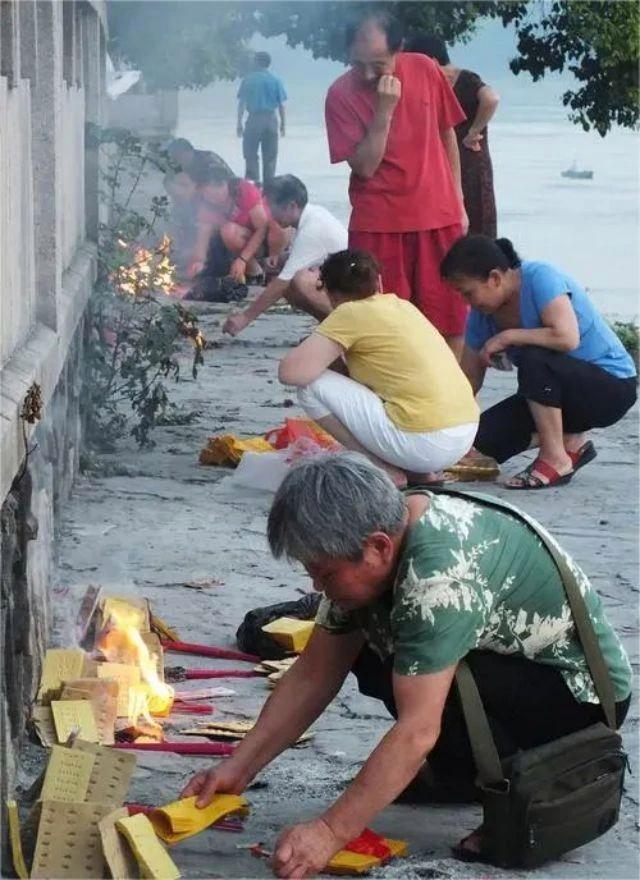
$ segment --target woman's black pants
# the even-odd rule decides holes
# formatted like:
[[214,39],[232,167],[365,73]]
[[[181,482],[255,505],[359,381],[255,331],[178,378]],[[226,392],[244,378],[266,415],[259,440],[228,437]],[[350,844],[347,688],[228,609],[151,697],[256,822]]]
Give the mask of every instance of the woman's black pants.
[[529,448],[536,427],[527,400],[562,410],[564,433],[580,433],[598,427],[607,427],[618,421],[637,400],[637,383],[635,378],[618,378],[600,367],[574,357],[537,346],[521,346],[518,352],[518,392],[482,413],[474,447],[501,463]]
[[[556,668],[513,655],[503,655],[492,652],[474,650],[464,658],[473,673],[489,722],[500,757],[508,757],[520,749],[527,749],[544,744],[604,720],[604,714],[598,704],[581,703],[576,700]],[[428,757],[429,765],[437,781],[467,785],[475,780],[476,770],[456,686],[453,685],[445,703],[438,742]],[[392,685],[392,657],[383,662],[370,648],[364,647],[352,670],[356,676],[360,693],[382,700],[392,716],[397,717]],[[629,698],[616,704],[617,723],[622,724],[631,702]]]

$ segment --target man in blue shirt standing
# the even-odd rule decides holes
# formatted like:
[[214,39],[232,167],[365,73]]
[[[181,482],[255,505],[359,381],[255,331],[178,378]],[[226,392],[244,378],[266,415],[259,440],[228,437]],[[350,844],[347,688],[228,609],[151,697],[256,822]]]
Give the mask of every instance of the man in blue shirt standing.
[[[278,147],[278,121],[276,115],[276,109],[280,119],[279,134],[285,136],[285,110],[284,103],[287,97],[282,81],[268,70],[271,63],[271,56],[265,52],[256,52],[254,60],[254,69],[243,79],[238,92],[238,117],[237,128],[238,136],[243,138],[243,153],[246,165],[245,177],[260,184],[260,166],[258,152],[260,148],[262,154],[263,176],[262,180],[265,185],[275,176]],[[243,128],[243,121],[245,110],[248,114],[246,122]]]

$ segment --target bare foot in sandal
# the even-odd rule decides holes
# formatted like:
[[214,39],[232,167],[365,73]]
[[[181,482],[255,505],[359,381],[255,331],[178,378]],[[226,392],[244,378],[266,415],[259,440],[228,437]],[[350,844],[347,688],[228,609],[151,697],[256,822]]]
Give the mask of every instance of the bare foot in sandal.
[[483,861],[482,850],[482,825],[480,827],[461,840],[458,845],[452,848],[452,852],[455,858],[460,861],[471,862]]

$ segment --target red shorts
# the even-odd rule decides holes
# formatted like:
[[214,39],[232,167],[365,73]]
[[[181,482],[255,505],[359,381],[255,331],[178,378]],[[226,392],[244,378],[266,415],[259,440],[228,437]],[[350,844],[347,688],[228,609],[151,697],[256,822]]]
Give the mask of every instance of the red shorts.
[[468,307],[456,289],[441,278],[439,270],[440,263],[450,248],[462,235],[461,226],[457,224],[446,227],[424,231],[398,233],[349,231],[349,247],[370,252],[380,264],[385,292],[391,292],[414,303],[443,336],[458,336],[464,334]]

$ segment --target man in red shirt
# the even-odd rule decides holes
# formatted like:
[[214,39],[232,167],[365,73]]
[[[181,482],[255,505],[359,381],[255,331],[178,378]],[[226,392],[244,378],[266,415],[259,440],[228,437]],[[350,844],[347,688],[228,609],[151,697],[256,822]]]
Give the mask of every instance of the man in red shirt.
[[436,63],[424,56],[401,52],[402,36],[398,22],[386,12],[372,12],[346,31],[352,69],[335,81],[327,94],[325,110],[331,163],[347,161],[351,167],[350,192],[352,211],[349,229],[349,247],[370,251],[382,267],[384,290],[411,300],[440,331],[458,356],[461,352],[467,308],[457,291],[440,277],[439,264],[453,243],[467,231],[468,223],[462,199],[459,155],[454,127],[465,118],[449,84]]

